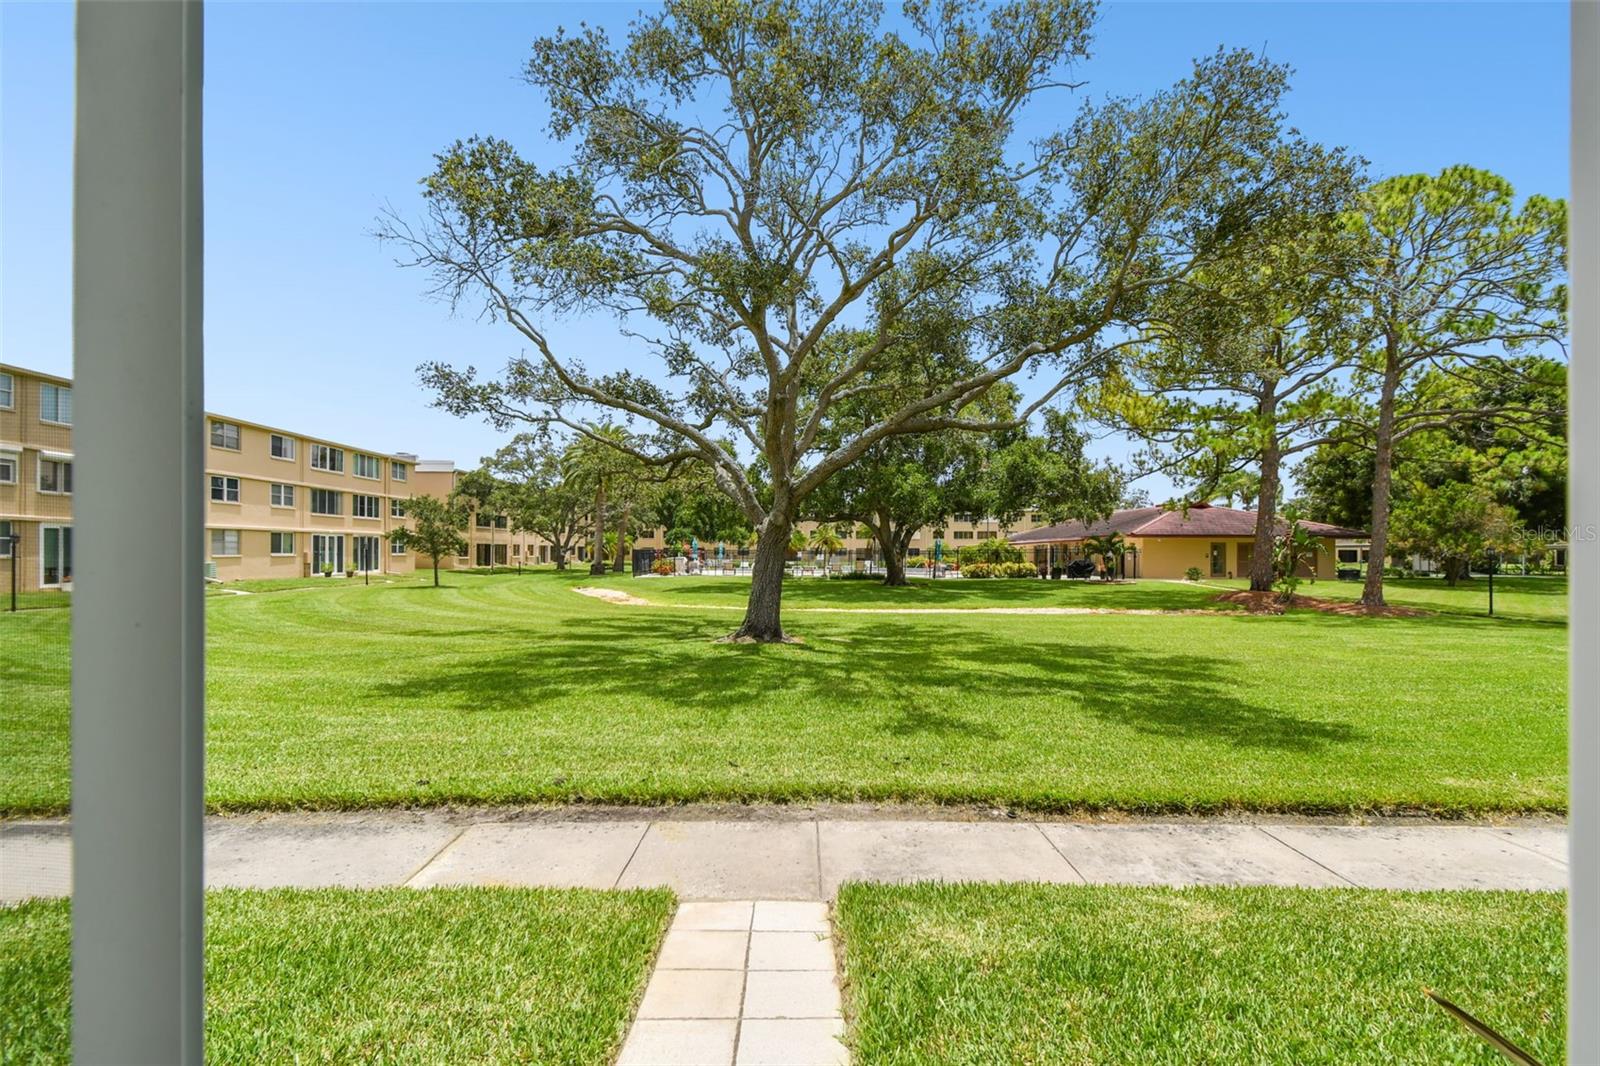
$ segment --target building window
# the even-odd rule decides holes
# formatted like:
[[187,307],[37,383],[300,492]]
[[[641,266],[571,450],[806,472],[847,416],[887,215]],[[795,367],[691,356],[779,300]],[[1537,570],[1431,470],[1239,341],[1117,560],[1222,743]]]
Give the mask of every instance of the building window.
[[272,506],[289,508],[295,506],[295,485],[273,483],[270,487],[270,502]]
[[8,373],[0,373],[0,408],[11,409],[14,405],[14,377]]
[[355,453],[353,457],[353,474],[357,477],[376,480],[380,478],[380,462],[377,457],[361,453]]
[[397,481],[405,481],[407,478],[407,466],[404,462],[391,460],[391,479]]
[[390,500],[390,510],[391,518],[397,519],[404,518],[406,514],[405,500],[396,498]]
[[342,493],[333,490],[321,489],[312,489],[309,509],[312,514],[336,516],[342,514]]
[[337,473],[342,473],[344,468],[343,453],[341,449],[319,444],[312,444],[310,451],[310,464],[312,468]]
[[72,461],[49,459],[41,457],[38,462],[38,491],[42,493],[59,494],[70,494],[72,490]]
[[211,556],[216,557],[235,557],[240,555],[240,531],[234,530],[215,529],[210,531],[211,547]]
[[359,518],[376,519],[381,517],[381,502],[379,497],[372,495],[352,494],[352,516]]
[[974,536],[973,532],[969,530],[958,530],[953,532],[953,539],[958,540],[972,540]]
[[296,443],[294,438],[280,434],[270,434],[270,455],[274,458],[285,460],[293,460],[296,456]]
[[70,387],[44,383],[40,384],[40,412],[39,417],[41,421],[67,425],[72,423],[72,408],[71,395],[72,391]]
[[20,457],[18,453],[6,452],[0,452],[0,483],[13,484],[17,482]]
[[0,520],[0,558],[9,558],[12,553],[10,537],[12,533],[12,523],[8,520]]
[[238,503],[240,499],[240,483],[237,477],[211,476],[210,481],[210,493],[212,501],[219,502]]
[[288,556],[294,554],[294,534],[290,532],[271,532],[270,537],[270,554],[277,556]]
[[404,541],[397,539],[391,539],[390,544],[390,554],[397,556],[406,554],[407,550]]
[[236,451],[240,449],[240,428],[236,423],[214,420],[211,423],[211,446]]

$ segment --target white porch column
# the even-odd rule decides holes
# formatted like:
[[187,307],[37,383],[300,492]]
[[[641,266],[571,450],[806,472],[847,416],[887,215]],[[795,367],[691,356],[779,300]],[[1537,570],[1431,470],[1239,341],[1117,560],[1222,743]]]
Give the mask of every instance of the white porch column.
[[202,7],[198,0],[128,3],[85,1],[77,10],[76,145],[74,190],[75,576],[72,635],[73,981],[73,1053],[78,1063],[198,1063],[202,1062],[203,499],[201,95]]
[[1600,1062],[1600,669],[1592,652],[1600,638],[1600,492],[1600,338],[1600,160],[1600,3],[1578,0],[1571,5],[1572,173],[1570,212],[1571,353],[1569,439],[1570,486],[1568,571],[1570,584],[1570,819],[1569,1026],[1568,1061],[1575,1063]]

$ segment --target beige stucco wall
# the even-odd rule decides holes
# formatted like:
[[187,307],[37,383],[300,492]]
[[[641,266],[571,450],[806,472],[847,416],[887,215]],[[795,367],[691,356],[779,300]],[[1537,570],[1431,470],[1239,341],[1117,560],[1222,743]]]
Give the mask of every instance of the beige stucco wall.
[[[392,555],[383,534],[404,526],[404,519],[392,517],[392,500],[409,498],[415,473],[409,458],[356,448],[336,442],[213,415],[207,420],[206,483],[206,552],[221,581],[304,576],[313,573],[313,534],[341,535],[346,569],[355,565],[355,536],[378,537],[376,573],[409,574],[415,568],[412,554]],[[339,473],[311,467],[312,445],[336,447],[343,453],[343,470]],[[311,490],[326,489],[341,493],[339,516],[311,513]],[[238,530],[240,554],[236,556],[211,555],[212,530]],[[212,477],[239,479],[238,502],[212,500]],[[237,450],[212,443],[212,428],[219,421],[239,426]],[[274,433],[294,440],[294,456],[290,460],[271,455],[270,441]],[[272,555],[270,548],[272,532],[294,534],[293,554]],[[373,518],[355,516],[354,496],[377,497],[378,515]],[[377,462],[377,477],[356,476],[356,455],[372,456]],[[292,486],[293,506],[272,505],[272,486]],[[401,463],[406,477],[395,478],[394,463]]]
[[[41,420],[40,385],[48,384],[70,388],[70,380],[3,365],[0,372],[9,376],[11,384],[11,404],[0,407],[0,450],[15,458],[17,469],[14,483],[0,483],[0,520],[8,521],[23,538],[16,560],[18,590],[33,591],[40,587],[40,559],[42,527],[49,525],[71,526],[72,502],[71,494],[42,492],[38,488],[40,462],[47,452],[53,458],[70,460],[72,452],[72,427]],[[0,556],[0,591],[10,592],[12,559]]]

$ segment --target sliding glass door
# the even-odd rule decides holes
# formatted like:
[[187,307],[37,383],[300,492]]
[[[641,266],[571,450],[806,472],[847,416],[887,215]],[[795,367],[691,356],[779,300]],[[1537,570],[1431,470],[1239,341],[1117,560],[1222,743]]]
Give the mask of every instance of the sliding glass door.
[[330,564],[334,573],[344,572],[344,535],[314,534],[312,538],[312,550],[313,554],[312,565],[313,573],[321,574],[326,566]]
[[41,587],[59,587],[70,584],[72,580],[72,526],[41,526]]
[[380,538],[376,536],[353,536],[352,541],[355,569],[362,572],[378,572],[381,568]]

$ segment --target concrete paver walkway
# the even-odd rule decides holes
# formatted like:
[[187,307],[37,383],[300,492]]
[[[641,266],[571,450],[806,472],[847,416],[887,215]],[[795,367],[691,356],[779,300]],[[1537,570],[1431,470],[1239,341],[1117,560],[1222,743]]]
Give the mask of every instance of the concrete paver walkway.
[[[578,811],[374,812],[214,817],[207,822],[207,878],[211,886],[296,887],[472,884],[613,887],[668,885],[684,900],[829,900],[845,880],[911,881],[928,879],[1075,883],[1349,885],[1381,888],[1560,889],[1566,886],[1566,829],[1553,823],[1493,825],[1396,821],[1368,825],[1186,820],[1123,823],[783,815],[712,820],[658,811],[593,814]],[[0,823],[0,902],[70,893],[70,827],[63,821]]]
[[683,902],[673,920],[631,1030],[618,1060],[619,1066],[835,1066],[849,1062],[842,1038],[844,1023],[827,905],[821,902],[759,901]]

